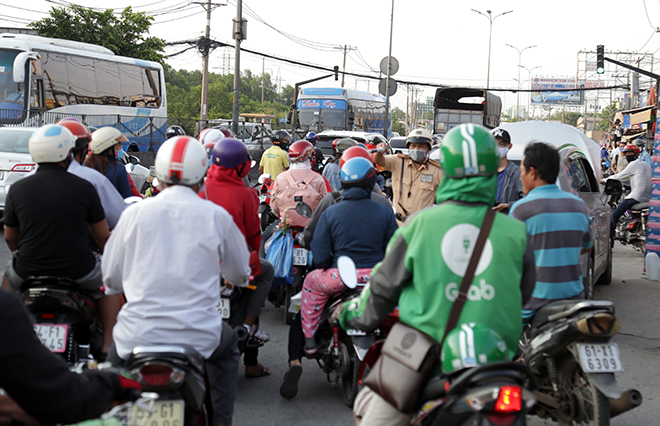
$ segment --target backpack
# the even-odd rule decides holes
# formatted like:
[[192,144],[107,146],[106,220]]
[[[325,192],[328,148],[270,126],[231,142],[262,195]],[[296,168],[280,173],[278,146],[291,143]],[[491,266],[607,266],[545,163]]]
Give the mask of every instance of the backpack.
[[[276,196],[282,204],[280,208],[280,213],[283,218],[286,213],[287,222],[289,226],[304,227],[308,225],[310,219],[299,215],[294,209],[297,204],[302,201],[311,207],[313,213],[323,198],[323,196],[320,192],[303,181],[296,182],[289,172],[282,175],[286,180],[289,185]],[[291,209],[286,212],[290,208]]]

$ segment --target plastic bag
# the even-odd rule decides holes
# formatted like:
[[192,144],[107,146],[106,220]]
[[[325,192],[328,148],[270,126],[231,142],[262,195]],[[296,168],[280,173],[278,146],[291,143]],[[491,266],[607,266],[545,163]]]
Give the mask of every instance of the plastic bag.
[[281,228],[270,237],[266,244],[268,248],[266,256],[266,260],[272,264],[275,270],[274,277],[277,278],[287,278],[292,275],[293,249],[294,244],[292,235],[288,232],[284,233]]

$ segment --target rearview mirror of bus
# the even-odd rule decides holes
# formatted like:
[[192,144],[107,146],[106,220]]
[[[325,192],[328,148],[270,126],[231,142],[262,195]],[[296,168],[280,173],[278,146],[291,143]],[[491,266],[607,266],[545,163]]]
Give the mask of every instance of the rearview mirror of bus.
[[38,53],[34,52],[21,52],[15,57],[13,65],[13,78],[15,83],[23,83],[25,79],[25,66],[27,61],[31,59],[39,59],[40,57]]

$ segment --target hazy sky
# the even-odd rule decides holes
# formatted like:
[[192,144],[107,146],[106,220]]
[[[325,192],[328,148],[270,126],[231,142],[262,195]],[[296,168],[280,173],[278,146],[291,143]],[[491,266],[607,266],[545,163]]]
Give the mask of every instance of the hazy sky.
[[[470,10],[491,11],[493,16],[510,10],[514,11],[493,21],[490,87],[517,88],[519,54],[508,43],[520,49],[536,44],[522,53],[522,64],[530,69],[539,66],[531,75],[575,78],[577,68],[577,51],[595,50],[597,44],[604,44],[607,50],[656,53],[660,57],[660,34],[655,32],[660,23],[660,0],[603,1],[587,0],[558,0],[545,2],[513,0],[490,1],[394,0],[394,21],[392,54],[400,63],[399,72],[392,78],[441,84],[486,87],[489,20]],[[248,20],[247,38],[242,45],[247,49],[329,67],[342,64],[343,54],[332,47],[348,45],[358,49],[349,53],[346,64],[347,71],[373,75],[381,59],[388,54],[392,2],[388,0],[282,0],[245,0],[243,16]],[[119,11],[131,3],[135,11],[144,11],[156,17],[151,34],[172,42],[197,38],[205,32],[206,14],[202,6],[183,0],[118,0],[111,5]],[[14,27],[44,17],[53,5],[66,3],[55,0],[0,0],[0,26]],[[236,15],[236,0],[213,10],[211,21],[211,37],[219,41],[231,43],[232,20]],[[275,77],[279,74],[283,85],[320,76],[323,72],[268,59],[264,68]],[[201,55],[192,50],[167,60],[174,68],[201,69]],[[233,69],[233,49],[216,49],[211,56],[211,72],[223,72],[223,56],[231,56],[229,69]],[[241,57],[241,68],[261,74],[262,57],[245,53]],[[346,86],[377,93],[377,81],[346,77]],[[405,110],[406,90],[401,85],[392,103]],[[501,94],[506,107],[516,104],[516,94],[506,92]],[[97,0],[80,0],[79,5],[102,8],[105,3]],[[312,85],[338,87],[340,82],[329,79]],[[523,85],[528,85],[528,72],[523,69],[520,75]],[[433,96],[434,89],[426,87],[420,97]],[[182,46],[167,47],[168,54],[180,51]],[[521,104],[526,103],[526,95],[521,95]]]

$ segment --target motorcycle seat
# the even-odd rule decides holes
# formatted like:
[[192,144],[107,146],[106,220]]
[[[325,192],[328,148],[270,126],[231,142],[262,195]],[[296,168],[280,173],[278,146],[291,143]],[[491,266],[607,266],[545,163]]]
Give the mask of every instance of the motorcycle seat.
[[638,203],[634,205],[629,210],[638,211],[645,209],[649,209],[650,204],[648,203],[650,202],[645,202],[641,203]]
[[553,302],[541,308],[536,314],[532,320],[531,327],[537,329],[549,322],[560,318],[568,316],[579,310],[592,308],[593,309],[612,308],[613,306],[612,302],[608,301],[571,300],[558,300],[560,301]]
[[199,352],[192,347],[187,345],[155,345],[151,346],[139,346],[134,348],[128,363],[132,364],[141,361],[147,361],[153,359],[170,359],[189,363],[195,367],[200,373],[204,373],[205,360]]
[[81,287],[76,284],[72,279],[63,277],[49,276],[31,276],[26,278],[21,285],[21,292],[23,293],[32,288],[43,287],[58,290],[72,291],[81,292]]

